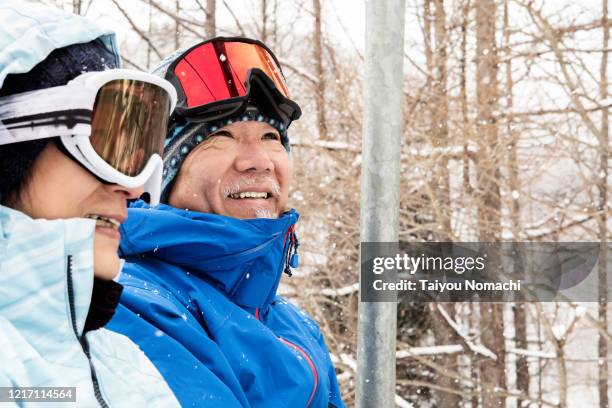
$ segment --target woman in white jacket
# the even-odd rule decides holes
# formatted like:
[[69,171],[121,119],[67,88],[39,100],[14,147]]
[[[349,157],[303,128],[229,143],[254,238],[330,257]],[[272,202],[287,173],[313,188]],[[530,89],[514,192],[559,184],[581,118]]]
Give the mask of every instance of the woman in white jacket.
[[[101,328],[112,317],[122,289],[114,280],[122,267],[117,252],[120,237],[119,226],[127,215],[127,200],[137,198],[146,190],[153,201],[158,197],[162,151],[168,116],[176,100],[173,88],[163,80],[143,73],[116,69],[120,59],[115,47],[113,34],[77,16],[20,1],[0,0],[0,388],[0,400],[21,406],[38,405],[39,399],[64,397],[66,406],[161,407],[178,406],[176,399],[159,373],[135,344],[125,337]],[[69,392],[26,391],[18,387],[76,387]]]

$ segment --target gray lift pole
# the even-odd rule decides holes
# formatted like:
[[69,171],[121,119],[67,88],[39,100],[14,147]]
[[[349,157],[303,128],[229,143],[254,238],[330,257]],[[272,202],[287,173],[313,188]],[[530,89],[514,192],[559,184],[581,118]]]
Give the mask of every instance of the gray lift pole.
[[[366,0],[366,34],[364,96],[364,111],[361,186],[361,242],[398,242],[400,172],[400,149],[402,132],[404,29],[405,0]],[[398,303],[359,302],[358,331],[356,408],[394,408],[395,384],[396,316]]]

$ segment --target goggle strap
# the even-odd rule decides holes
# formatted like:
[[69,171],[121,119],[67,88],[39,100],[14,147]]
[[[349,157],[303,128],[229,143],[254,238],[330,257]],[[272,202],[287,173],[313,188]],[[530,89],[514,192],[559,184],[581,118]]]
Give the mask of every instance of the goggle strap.
[[78,124],[74,126],[68,126],[44,124],[32,124],[19,128],[7,128],[0,120],[0,145],[11,144],[56,137],[63,136],[88,136],[91,132],[91,128],[89,124]]
[[0,98],[0,145],[74,134],[83,134],[87,135],[90,133],[92,98],[91,91],[81,87],[69,85],[50,88],[13,95]]
[[231,116],[245,107],[250,101],[254,99],[253,89],[253,83],[257,87],[259,96],[265,98],[266,102],[271,105],[273,112],[271,116],[275,116],[285,123],[287,129],[291,122],[298,119],[301,115],[301,110],[298,104],[283,95],[276,87],[273,81],[262,71],[256,68],[250,70],[246,82],[247,90],[246,95],[229,99],[212,102],[208,104],[191,108],[186,108],[177,106],[174,113],[177,116],[193,122],[206,122],[219,120],[226,117]]
[[0,117],[5,121],[15,118],[34,116],[53,112],[74,111],[85,108],[92,109],[95,96],[91,94],[92,90],[79,86],[70,84],[66,85],[28,92],[2,97],[0,97]]

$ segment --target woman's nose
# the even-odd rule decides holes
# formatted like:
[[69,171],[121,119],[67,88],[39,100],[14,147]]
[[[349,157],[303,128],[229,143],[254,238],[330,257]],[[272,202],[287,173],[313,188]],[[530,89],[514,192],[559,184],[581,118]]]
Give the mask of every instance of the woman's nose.
[[127,199],[135,199],[140,197],[144,192],[144,185],[138,187],[130,188],[116,184],[114,184],[109,187],[113,193],[120,194]]

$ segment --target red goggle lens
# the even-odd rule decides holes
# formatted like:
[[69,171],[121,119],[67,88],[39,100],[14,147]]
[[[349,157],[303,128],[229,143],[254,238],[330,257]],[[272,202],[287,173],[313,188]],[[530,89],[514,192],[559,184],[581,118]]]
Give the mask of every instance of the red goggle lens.
[[273,82],[282,95],[289,98],[288,89],[280,69],[274,59],[266,49],[260,45],[246,42],[215,40],[201,45],[188,52],[175,66],[173,72],[180,83],[186,98],[186,108],[192,108],[227,99],[246,95],[247,75],[251,69],[257,68],[263,71]]

